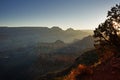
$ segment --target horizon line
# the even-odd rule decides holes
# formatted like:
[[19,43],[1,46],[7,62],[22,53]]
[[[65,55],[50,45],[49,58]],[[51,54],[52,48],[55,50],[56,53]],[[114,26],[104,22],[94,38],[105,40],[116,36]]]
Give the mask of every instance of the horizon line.
[[70,29],[77,30],[95,30],[93,29],[86,29],[80,28],[82,29],[76,29],[72,27],[68,27],[67,29],[64,29],[58,26],[54,26],[50,27],[46,26],[0,26],[0,28],[43,28],[41,27],[45,28],[49,28],[50,29],[54,27],[57,27],[63,30],[66,30],[72,28]]

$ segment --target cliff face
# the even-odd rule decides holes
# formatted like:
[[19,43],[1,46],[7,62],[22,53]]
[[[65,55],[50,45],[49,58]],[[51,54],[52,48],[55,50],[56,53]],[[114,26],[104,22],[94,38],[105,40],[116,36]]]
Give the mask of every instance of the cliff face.
[[93,65],[89,66],[81,65],[83,64],[78,65],[78,67],[72,70],[68,76],[63,79],[66,80],[120,80],[120,57],[115,57],[117,56],[113,55],[117,53],[110,51],[106,51],[102,57],[103,58],[98,60],[100,61],[96,63]]
[[120,58],[112,57],[110,61],[103,63],[95,68],[94,70],[93,68],[93,73],[94,71],[93,75],[89,76],[86,77],[85,80],[89,80],[87,78],[94,80],[120,80]]

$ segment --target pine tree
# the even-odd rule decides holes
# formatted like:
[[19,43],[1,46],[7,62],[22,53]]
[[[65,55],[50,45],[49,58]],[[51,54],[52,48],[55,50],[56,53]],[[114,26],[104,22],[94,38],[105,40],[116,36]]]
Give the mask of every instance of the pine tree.
[[98,26],[99,27],[95,29],[94,31],[95,45],[94,43],[95,47],[102,49],[106,46],[108,47],[109,46],[115,47],[119,52],[120,48],[120,4],[118,5],[117,3],[116,6],[112,7],[110,11],[108,11],[107,18],[104,23],[102,23]]

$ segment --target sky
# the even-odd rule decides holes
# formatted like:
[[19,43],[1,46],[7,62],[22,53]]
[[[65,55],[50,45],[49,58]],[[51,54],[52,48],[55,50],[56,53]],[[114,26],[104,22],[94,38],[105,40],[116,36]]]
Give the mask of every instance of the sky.
[[39,27],[49,27],[58,26],[63,29],[71,28],[78,29],[93,29],[99,25],[101,23],[105,21],[107,15],[107,11],[111,9],[111,7],[115,6],[115,4],[119,4],[120,2],[120,0],[0,0],[0,26],[17,27],[22,27],[26,26],[35,27],[41,26]]

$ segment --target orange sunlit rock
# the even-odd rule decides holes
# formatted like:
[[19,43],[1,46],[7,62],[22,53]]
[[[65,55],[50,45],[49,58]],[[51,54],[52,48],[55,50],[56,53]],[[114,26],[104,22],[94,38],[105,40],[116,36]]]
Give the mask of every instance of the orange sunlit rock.
[[70,73],[70,74],[67,75],[64,80],[120,80],[120,57],[117,57],[114,55],[118,54],[119,54],[119,53],[112,49],[106,49],[106,51],[104,51],[104,53],[100,58],[98,62],[93,64],[94,65],[88,66],[84,66],[86,65],[79,64],[77,68],[73,69]]
[[93,73],[92,69],[91,68],[81,64],[79,64],[77,68],[72,70],[68,76],[64,78],[66,79],[63,80],[76,80],[77,76],[84,74],[89,74],[89,75]]

